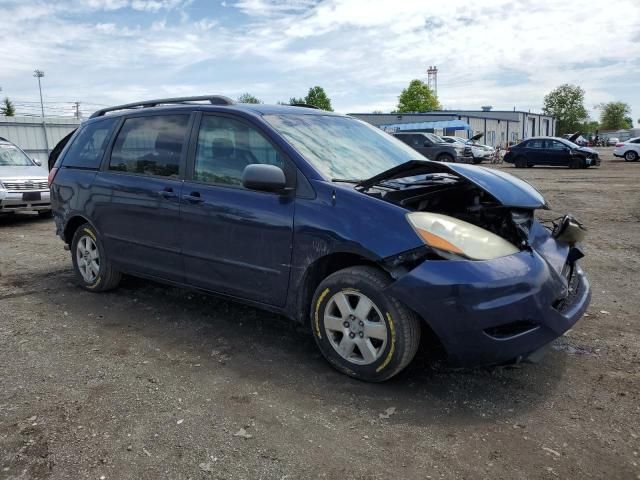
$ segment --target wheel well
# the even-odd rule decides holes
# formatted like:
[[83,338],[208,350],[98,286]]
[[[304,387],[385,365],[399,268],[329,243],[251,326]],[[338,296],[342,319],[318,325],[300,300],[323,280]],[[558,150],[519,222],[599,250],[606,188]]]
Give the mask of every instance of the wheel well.
[[67,223],[64,230],[64,238],[66,243],[70,245],[73,239],[76,230],[82,225],[88,222],[84,217],[80,216],[75,216],[70,219]]
[[298,312],[298,320],[302,323],[306,323],[309,319],[309,308],[315,291],[318,286],[326,277],[339,270],[353,266],[366,265],[381,268],[378,264],[359,255],[351,253],[334,253],[321,258],[317,260],[308,267],[302,284],[302,291],[299,297]]

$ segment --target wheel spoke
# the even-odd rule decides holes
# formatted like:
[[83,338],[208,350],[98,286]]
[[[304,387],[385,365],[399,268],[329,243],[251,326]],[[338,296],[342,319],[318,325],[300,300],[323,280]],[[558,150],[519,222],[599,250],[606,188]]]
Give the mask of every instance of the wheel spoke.
[[90,251],[90,255],[89,256],[91,260],[95,260],[99,257],[97,248],[94,248],[94,249]]
[[355,310],[355,315],[358,319],[362,320],[366,320],[372,308],[373,304],[371,300],[364,296],[360,296]]
[[375,360],[377,355],[377,351],[368,338],[364,338],[362,339],[358,339],[357,345],[361,353],[363,358],[366,363],[371,363]]
[[364,331],[365,337],[373,338],[384,341],[387,337],[387,330],[386,326],[382,321],[378,322],[365,321]]
[[339,352],[344,358],[348,359],[352,355],[355,345],[355,343],[346,335],[344,335],[338,347]]
[[332,315],[326,314],[324,320],[325,328],[331,331],[337,331],[341,332],[344,330],[343,321],[341,318],[336,317]]
[[95,261],[91,261],[89,264],[89,267],[92,273],[96,276],[98,275],[99,271],[99,267],[98,265]]
[[344,293],[340,292],[334,296],[334,301],[340,312],[342,318],[346,318],[349,315],[353,313],[346,296]]

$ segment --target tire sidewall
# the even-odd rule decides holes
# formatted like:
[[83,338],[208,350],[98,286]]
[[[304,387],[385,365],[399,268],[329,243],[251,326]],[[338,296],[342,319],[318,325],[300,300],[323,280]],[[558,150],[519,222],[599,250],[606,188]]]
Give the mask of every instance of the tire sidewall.
[[[404,355],[403,342],[398,341],[404,333],[404,326],[399,313],[391,300],[380,290],[372,287],[367,281],[355,276],[338,275],[330,277],[321,284],[313,298],[311,309],[311,320],[313,336],[319,348],[327,360],[338,370],[350,376],[369,381],[382,381],[389,377],[396,370]],[[326,306],[332,297],[339,292],[357,292],[366,295],[378,308],[386,325],[388,337],[383,353],[376,361],[368,365],[360,365],[354,364],[341,357],[331,344],[324,326],[324,314]]]
[[625,161],[631,162],[632,161],[636,161],[638,158],[638,154],[633,151],[628,151],[630,152],[626,152],[624,156]]
[[[80,286],[91,291],[96,291],[103,285],[106,267],[106,262],[104,248],[96,231],[91,225],[87,223],[79,227],[74,234],[70,250],[71,250],[72,261],[76,278]],[[95,243],[99,253],[100,261],[98,274],[94,282],[88,283],[81,274],[77,262],[77,246],[80,240],[83,236],[90,236]]]

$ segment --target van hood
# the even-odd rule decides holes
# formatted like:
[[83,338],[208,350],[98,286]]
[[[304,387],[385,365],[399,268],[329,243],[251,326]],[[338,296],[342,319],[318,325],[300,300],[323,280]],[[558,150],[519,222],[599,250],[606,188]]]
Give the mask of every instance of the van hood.
[[423,181],[422,175],[447,174],[467,180],[496,199],[501,204],[506,207],[525,209],[549,208],[542,195],[529,183],[511,174],[494,169],[467,164],[447,163],[424,160],[411,160],[358,183],[356,187],[366,190],[379,183],[396,179],[403,179],[414,178],[402,183],[408,187],[411,186],[412,180],[419,182]]

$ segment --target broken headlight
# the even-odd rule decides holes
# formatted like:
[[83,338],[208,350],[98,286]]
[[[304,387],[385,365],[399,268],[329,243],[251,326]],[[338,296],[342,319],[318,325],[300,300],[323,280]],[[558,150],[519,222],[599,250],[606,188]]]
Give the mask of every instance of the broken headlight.
[[554,227],[551,235],[558,241],[570,244],[571,245],[582,241],[586,234],[586,228],[571,215],[565,215],[558,223],[554,223]]
[[514,254],[521,250],[503,238],[487,230],[467,222],[445,215],[427,212],[413,212],[406,215],[407,219],[421,239],[429,246],[438,251],[474,260],[488,260]]

